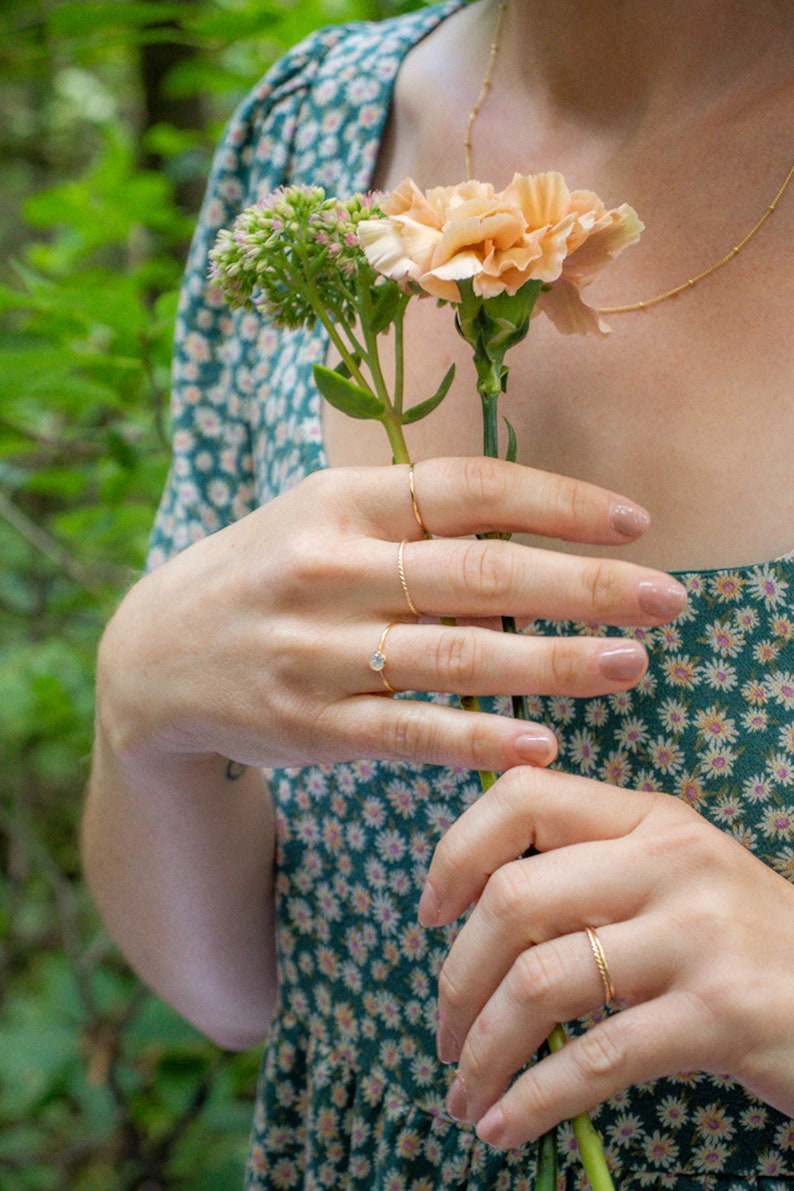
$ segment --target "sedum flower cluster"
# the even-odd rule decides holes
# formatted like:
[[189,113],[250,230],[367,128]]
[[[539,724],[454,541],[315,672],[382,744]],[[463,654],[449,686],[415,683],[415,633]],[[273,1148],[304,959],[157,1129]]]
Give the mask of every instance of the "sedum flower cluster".
[[[232,306],[255,308],[281,328],[297,328],[322,324],[340,359],[335,368],[314,364],[314,380],[324,399],[351,417],[379,421],[384,425],[396,462],[409,460],[402,427],[427,416],[441,402],[452,382],[455,367],[451,367],[431,394],[408,410],[403,408],[402,328],[405,311],[411,295],[368,263],[360,244],[359,226],[382,217],[377,195],[359,193],[345,200],[327,196],[321,187],[292,186],[277,191],[240,213],[231,228],[221,230],[210,254],[210,277]],[[391,336],[390,348],[395,356],[393,391],[386,384],[380,356],[383,337]]]
[[358,224],[381,217],[376,195],[357,194],[346,200],[328,197],[321,187],[294,186],[280,189],[240,213],[231,229],[222,229],[210,254],[210,275],[231,305],[257,308],[282,326],[294,328],[313,324],[323,311],[335,322],[351,323],[357,312],[356,288],[364,279],[369,285],[385,283],[368,266],[359,246]]

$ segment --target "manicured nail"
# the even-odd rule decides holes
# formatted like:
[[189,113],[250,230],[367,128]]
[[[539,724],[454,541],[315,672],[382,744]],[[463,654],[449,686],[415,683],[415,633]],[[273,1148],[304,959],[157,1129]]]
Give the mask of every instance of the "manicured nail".
[[598,658],[598,665],[600,673],[607,679],[623,681],[639,679],[645,671],[647,664],[647,656],[645,651],[639,643],[627,641],[611,645],[603,649]]
[[418,917],[421,925],[427,927],[435,926],[438,921],[440,913],[440,900],[432,884],[428,881],[423,889],[418,908]]
[[650,524],[650,517],[647,511],[640,506],[627,504],[613,501],[608,514],[611,527],[621,535],[632,539],[637,537],[647,530]]
[[681,612],[686,602],[686,589],[678,582],[670,578],[658,580],[647,579],[639,581],[638,588],[638,603],[643,611],[654,618],[669,619]]
[[447,1064],[456,1062],[460,1056],[460,1045],[456,1035],[445,1023],[439,1022],[436,1041],[437,1053],[440,1062]]
[[505,1120],[503,1111],[498,1103],[491,1108],[479,1122],[477,1126],[477,1136],[488,1145],[499,1146],[505,1129]]
[[516,738],[514,745],[515,751],[519,759],[533,765],[545,766],[555,759],[558,749],[557,739],[546,733],[540,733],[536,735],[525,733]]
[[448,1093],[446,1101],[446,1108],[449,1115],[456,1121],[467,1121],[468,1099],[465,1086],[461,1077],[457,1077],[453,1083]]

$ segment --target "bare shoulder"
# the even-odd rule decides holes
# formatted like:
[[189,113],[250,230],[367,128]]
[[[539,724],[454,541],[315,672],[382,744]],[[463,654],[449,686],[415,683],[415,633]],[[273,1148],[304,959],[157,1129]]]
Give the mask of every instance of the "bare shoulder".
[[396,79],[391,111],[376,182],[380,188],[388,189],[410,174],[422,186],[451,184],[460,180],[464,164],[462,146],[469,112],[476,99],[490,43],[493,22],[491,0],[479,0],[452,13],[409,51]]

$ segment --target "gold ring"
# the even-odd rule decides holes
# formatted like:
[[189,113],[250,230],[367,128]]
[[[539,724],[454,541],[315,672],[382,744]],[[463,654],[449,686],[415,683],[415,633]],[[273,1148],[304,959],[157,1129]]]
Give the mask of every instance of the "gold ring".
[[616,992],[611,977],[605,954],[595,929],[587,925],[585,930],[602,983],[605,995],[605,1003],[609,1004],[616,999]]
[[414,475],[415,464],[412,462],[409,466],[409,470],[408,474],[410,494],[414,516],[417,522],[424,535],[429,538],[431,535],[425,525],[419,509],[416,493]]
[[420,617],[421,615],[412,598],[409,591],[405,574],[404,563],[404,551],[408,541],[404,540],[399,543],[397,560],[398,572],[399,578],[403,593],[409,608],[413,615]]
[[395,625],[403,622],[392,622],[386,626],[382,633],[376,650],[370,655],[369,664],[370,669],[380,674],[381,679],[387,691],[393,694],[398,693],[391,685],[385,675],[385,669],[387,662],[387,658],[384,651],[386,639],[389,632]]

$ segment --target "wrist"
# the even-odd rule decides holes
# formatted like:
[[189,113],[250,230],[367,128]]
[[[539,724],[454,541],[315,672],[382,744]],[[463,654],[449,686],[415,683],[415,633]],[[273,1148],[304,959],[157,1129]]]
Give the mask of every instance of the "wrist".
[[204,747],[186,730],[173,697],[178,685],[174,675],[168,673],[169,647],[145,598],[145,578],[129,592],[108,625],[99,645],[96,676],[96,750],[125,770],[170,768],[184,770],[206,767],[208,763],[221,768],[226,763],[213,749]]

